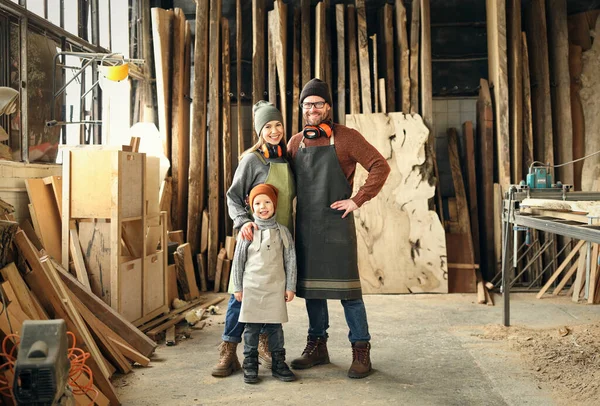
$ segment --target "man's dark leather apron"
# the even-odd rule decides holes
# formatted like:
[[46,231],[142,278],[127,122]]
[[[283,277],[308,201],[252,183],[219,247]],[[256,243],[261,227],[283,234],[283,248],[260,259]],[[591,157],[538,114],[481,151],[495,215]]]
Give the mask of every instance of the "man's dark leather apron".
[[298,268],[297,296],[307,299],[357,299],[362,297],[357,261],[357,243],[354,218],[352,212],[342,219],[343,211],[330,209],[332,202],[351,198],[352,189],[341,168],[335,150],[333,135],[328,146],[304,147],[303,140],[294,160],[297,196],[296,233],[296,244]]

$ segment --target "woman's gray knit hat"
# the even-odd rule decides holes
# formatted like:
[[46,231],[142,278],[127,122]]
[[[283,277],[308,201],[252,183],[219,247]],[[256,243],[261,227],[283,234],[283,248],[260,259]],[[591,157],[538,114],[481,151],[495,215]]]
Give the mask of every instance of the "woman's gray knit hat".
[[259,138],[261,137],[261,133],[263,128],[268,122],[276,120],[283,123],[283,117],[281,112],[271,103],[267,101],[259,100],[253,107],[254,124],[256,133]]
[[301,93],[299,101],[301,105],[303,101],[306,97],[313,96],[318,96],[322,98],[331,106],[333,106],[329,85],[321,80],[317,78],[313,78],[305,84],[303,89]]

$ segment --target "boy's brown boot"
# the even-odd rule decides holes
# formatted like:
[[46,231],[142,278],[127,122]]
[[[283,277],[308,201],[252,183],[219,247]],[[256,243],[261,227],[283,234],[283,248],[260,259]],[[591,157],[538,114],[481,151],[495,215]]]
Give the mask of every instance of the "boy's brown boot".
[[213,367],[212,372],[212,376],[219,377],[226,377],[230,375],[241,368],[237,355],[236,351],[238,343],[224,341],[219,345],[220,355],[219,362]]
[[369,375],[372,369],[370,358],[370,343],[366,341],[360,341],[352,344],[352,349],[353,361],[351,366],[348,372],[348,377],[357,379],[365,377]]
[[259,363],[266,368],[270,369],[272,365],[272,358],[271,354],[269,350],[268,341],[268,334],[260,334],[259,337],[258,349],[258,353]]
[[327,347],[327,337],[316,337],[308,336],[306,346],[301,356],[301,357],[294,359],[291,363],[291,367],[294,369],[307,369],[317,365],[326,364],[330,364]]

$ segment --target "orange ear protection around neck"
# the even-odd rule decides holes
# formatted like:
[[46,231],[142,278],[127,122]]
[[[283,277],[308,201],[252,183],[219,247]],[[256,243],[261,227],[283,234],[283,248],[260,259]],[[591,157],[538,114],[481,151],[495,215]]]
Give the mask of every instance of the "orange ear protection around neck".
[[262,152],[265,158],[270,159],[268,158],[272,158],[272,154],[276,155],[276,157],[281,157],[283,156],[283,152],[281,146],[279,145],[269,147],[266,143],[262,145]]
[[333,123],[325,121],[317,125],[305,125],[303,132],[303,136],[308,139],[314,139],[319,137],[324,136],[328,138],[331,137],[333,130]]

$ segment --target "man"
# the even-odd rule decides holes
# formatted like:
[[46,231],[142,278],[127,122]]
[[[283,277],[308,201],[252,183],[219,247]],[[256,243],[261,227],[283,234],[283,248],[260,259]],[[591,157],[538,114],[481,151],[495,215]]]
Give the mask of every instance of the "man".
[[[349,330],[348,336],[352,346],[353,361],[348,373],[349,378],[364,378],[371,372],[370,349],[370,338],[357,265],[357,244],[353,212],[379,193],[390,171],[389,166],[384,157],[356,131],[340,124],[333,124],[331,108],[332,102],[329,86],[324,82],[316,78],[309,81],[302,90],[300,99],[305,125],[303,132],[293,135],[288,144],[288,150],[296,178],[297,201],[296,226],[296,245],[298,268],[297,295],[305,299],[309,322],[307,343],[301,357],[292,361],[291,366],[295,369],[306,369],[317,365],[329,363],[327,344],[329,321],[327,299],[341,300]],[[354,175],[357,163],[361,164],[369,173],[365,184],[352,196]]]

